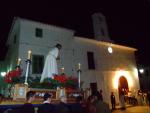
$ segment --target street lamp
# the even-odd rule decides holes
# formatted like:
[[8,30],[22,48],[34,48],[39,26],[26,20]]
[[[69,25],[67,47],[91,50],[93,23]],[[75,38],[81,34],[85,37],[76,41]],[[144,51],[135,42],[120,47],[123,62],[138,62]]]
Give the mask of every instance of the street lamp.
[[140,69],[139,70],[140,74],[143,74],[144,73],[144,69],[142,68]]
[[1,72],[1,76],[4,77],[6,74],[6,72]]

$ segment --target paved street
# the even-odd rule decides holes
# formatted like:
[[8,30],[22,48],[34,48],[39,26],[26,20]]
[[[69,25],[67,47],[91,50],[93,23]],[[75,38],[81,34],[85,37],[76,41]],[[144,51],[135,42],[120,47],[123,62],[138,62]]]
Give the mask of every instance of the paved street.
[[137,106],[135,107],[129,107],[125,110],[116,110],[111,113],[150,113],[150,107],[146,106]]

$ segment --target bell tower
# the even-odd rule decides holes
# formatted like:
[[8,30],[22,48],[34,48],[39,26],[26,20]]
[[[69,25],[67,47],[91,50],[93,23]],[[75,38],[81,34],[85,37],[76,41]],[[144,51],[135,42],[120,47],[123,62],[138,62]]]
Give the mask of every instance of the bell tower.
[[105,17],[103,14],[99,13],[94,13],[92,16],[93,23],[94,35],[96,40],[108,42],[112,42],[112,41],[109,37],[108,30]]

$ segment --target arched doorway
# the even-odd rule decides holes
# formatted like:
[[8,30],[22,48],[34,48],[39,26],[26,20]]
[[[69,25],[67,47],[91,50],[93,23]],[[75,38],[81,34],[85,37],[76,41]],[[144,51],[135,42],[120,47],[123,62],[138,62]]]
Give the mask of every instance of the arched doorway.
[[120,77],[118,83],[119,81],[118,86],[119,96],[121,93],[121,91],[124,91],[125,94],[127,94],[129,90],[128,86],[128,82],[126,78],[123,76]]

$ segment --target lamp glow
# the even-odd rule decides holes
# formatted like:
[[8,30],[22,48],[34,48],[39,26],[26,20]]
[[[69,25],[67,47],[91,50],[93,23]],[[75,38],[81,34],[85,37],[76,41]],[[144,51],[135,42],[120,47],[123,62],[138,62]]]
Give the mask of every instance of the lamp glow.
[[113,50],[111,46],[110,47],[109,45],[108,50],[109,53],[113,53]]
[[128,71],[120,70],[121,71],[116,71],[116,72],[115,76],[113,80],[113,84],[115,89],[118,89],[118,85],[119,79],[121,76],[124,76],[127,80],[129,87],[132,87],[133,85],[133,81]]
[[6,74],[6,72],[1,72],[1,76],[3,76],[3,78]]
[[64,68],[65,67],[61,68],[61,72],[64,73]]
[[32,51],[30,49],[28,52],[28,59],[30,60],[31,59],[31,55]]
[[144,73],[144,69],[139,69],[139,71],[142,75]]
[[18,67],[20,65],[21,61],[20,57],[19,59],[18,57],[17,63]]
[[78,68],[80,71],[81,67],[81,64],[79,62],[78,64]]

